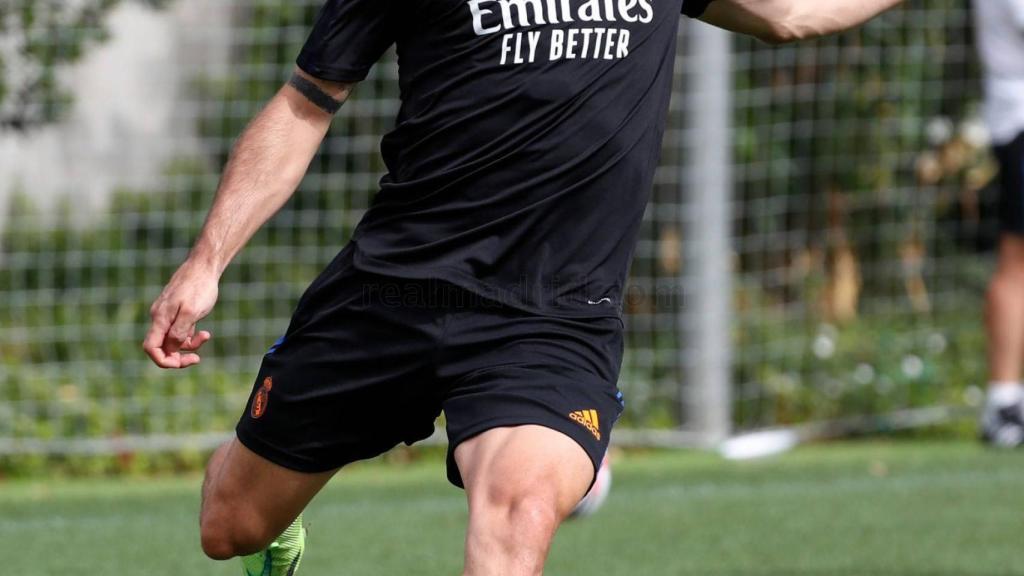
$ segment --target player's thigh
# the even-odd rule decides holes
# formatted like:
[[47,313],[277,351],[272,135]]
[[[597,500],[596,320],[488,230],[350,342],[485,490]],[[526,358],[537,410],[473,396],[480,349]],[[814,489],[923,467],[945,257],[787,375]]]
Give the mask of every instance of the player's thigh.
[[335,473],[336,470],[314,473],[299,472],[282,467],[258,455],[234,438],[225,448],[222,459],[209,470],[204,493],[202,518],[204,525],[226,522],[236,525],[258,527],[260,532],[279,534],[295,519]]
[[490,429],[459,444],[454,453],[470,503],[471,514],[478,510],[515,506],[527,500],[536,505],[547,505],[559,520],[567,516],[585,494],[594,479],[594,466],[591,458],[576,440],[559,431],[541,425],[523,425],[514,427],[499,427]]

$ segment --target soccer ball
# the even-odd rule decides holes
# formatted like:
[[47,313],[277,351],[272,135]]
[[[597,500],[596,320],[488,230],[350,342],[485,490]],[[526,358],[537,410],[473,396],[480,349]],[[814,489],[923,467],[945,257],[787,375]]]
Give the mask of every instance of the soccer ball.
[[612,474],[609,456],[606,454],[597,473],[595,481],[592,487],[572,512],[569,518],[580,518],[590,516],[600,509],[606,500],[610,491],[612,483]]

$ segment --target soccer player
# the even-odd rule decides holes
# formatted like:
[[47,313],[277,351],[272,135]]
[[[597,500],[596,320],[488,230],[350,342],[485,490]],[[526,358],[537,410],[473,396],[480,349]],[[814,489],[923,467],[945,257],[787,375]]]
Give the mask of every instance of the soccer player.
[[991,280],[987,296],[987,324],[990,380],[986,405],[982,417],[982,434],[995,446],[1014,447],[1024,445],[1024,387],[1021,382],[1024,359],[1024,0],[982,0],[974,3],[979,50],[985,71],[985,111],[1001,170],[1001,194],[1000,205],[1001,235],[997,268]]
[[616,385],[623,350],[621,308],[628,267],[657,164],[669,101],[679,13],[774,43],[821,35],[856,25],[899,2],[888,0],[327,0],[298,59],[295,73],[245,131],[235,147],[208,218],[190,254],[152,306],[152,325],[143,346],[157,366],[182,369],[200,362],[198,350],[211,336],[195,326],[216,304],[219,276],[248,239],[294,192],[339,108],[387,48],[397,45],[402,105],[394,128],[383,138],[382,153],[389,171],[353,238],[306,291],[283,338],[266,353],[234,440],[217,450],[210,460],[203,489],[200,538],[206,555],[219,560],[242,555],[248,574],[293,574],[305,544],[299,514],[341,466],[430,436],[436,416],[445,412],[449,442],[448,479],[466,490],[469,508],[464,575],[540,575],[555,530],[590,487],[623,404]]

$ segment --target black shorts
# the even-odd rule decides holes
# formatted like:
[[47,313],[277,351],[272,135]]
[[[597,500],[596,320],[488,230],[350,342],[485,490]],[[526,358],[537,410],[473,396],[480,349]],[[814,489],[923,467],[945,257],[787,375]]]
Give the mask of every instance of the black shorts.
[[995,152],[1000,164],[1000,225],[1003,233],[1019,235],[1024,235],[1024,131],[1011,143],[996,147]]
[[491,428],[532,424],[544,426],[568,435],[586,450],[597,470],[607,448],[612,427],[622,412],[622,397],[616,386],[623,350],[622,322],[618,317],[575,319],[540,316],[499,304],[443,281],[400,279],[363,272],[352,265],[353,244],[348,245],[303,294],[286,334],[265,356],[246,409],[236,428],[239,441],[262,457],[287,468],[303,472],[323,472],[381,454],[400,443],[411,444],[432,435],[437,417],[444,411],[449,441],[447,478],[458,487],[463,484],[452,454],[459,443]]

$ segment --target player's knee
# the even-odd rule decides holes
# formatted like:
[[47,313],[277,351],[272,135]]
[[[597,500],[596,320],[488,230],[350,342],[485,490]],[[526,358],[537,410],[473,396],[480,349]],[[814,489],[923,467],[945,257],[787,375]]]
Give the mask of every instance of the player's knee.
[[540,540],[550,539],[554,534],[561,520],[554,499],[544,498],[524,497],[513,501],[509,514],[510,523],[518,530],[531,533]]
[[541,540],[552,537],[562,519],[559,512],[556,495],[544,490],[511,489],[501,486],[497,486],[487,491],[484,513],[489,515],[496,525],[505,527],[510,534],[519,536],[528,535]]
[[224,560],[257,552],[266,548],[273,540],[275,536],[266,524],[252,519],[244,519],[246,515],[238,514],[206,513],[205,510],[200,523],[201,544],[203,552],[210,558],[216,560]]
[[224,532],[212,530],[204,524],[201,530],[201,546],[203,551],[206,556],[213,560],[227,560],[238,555],[232,539]]

